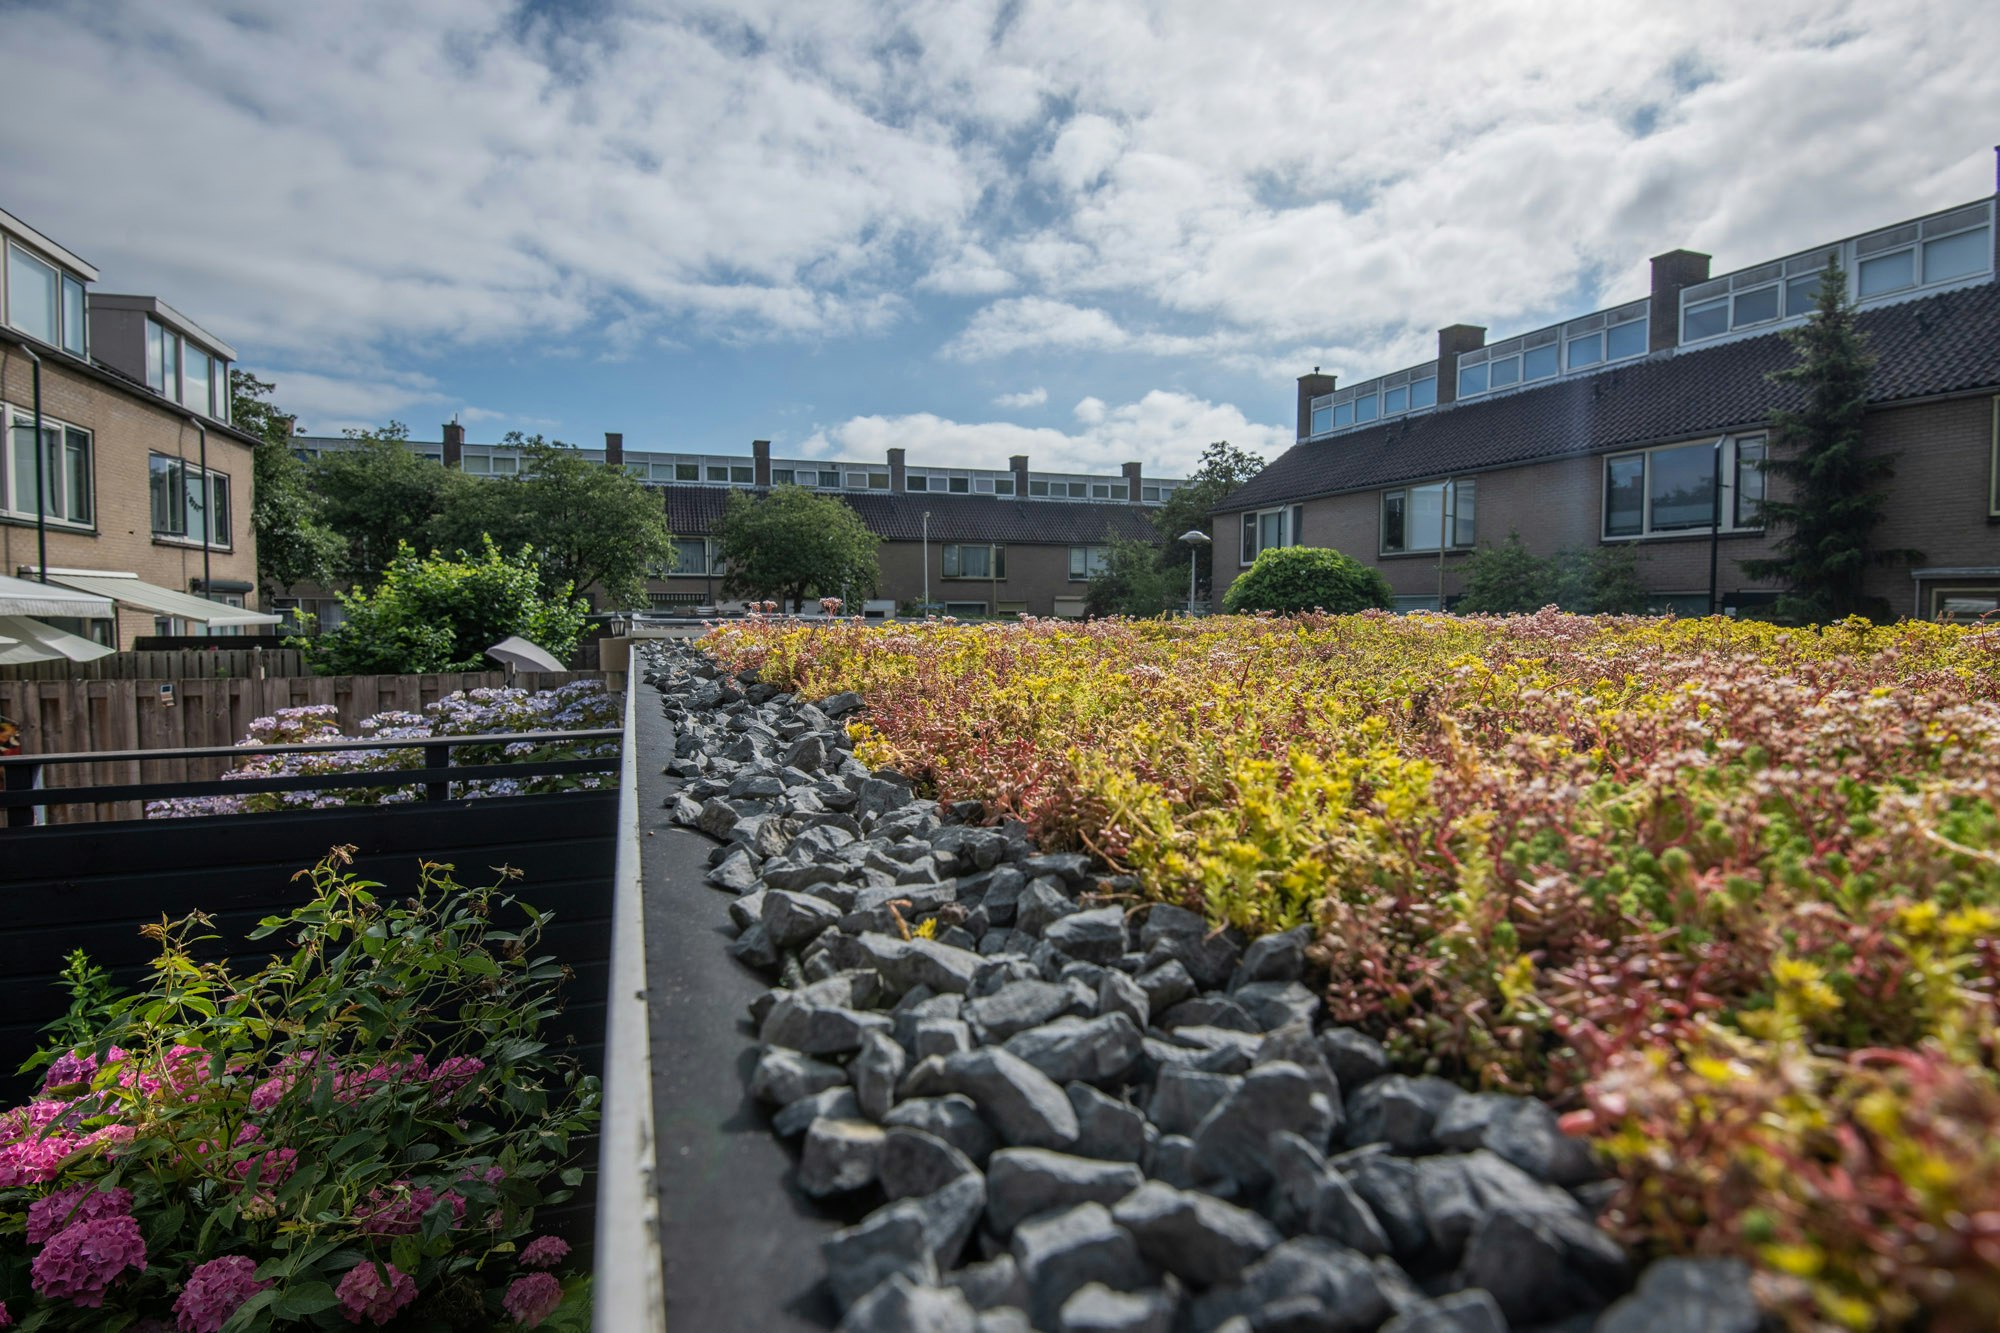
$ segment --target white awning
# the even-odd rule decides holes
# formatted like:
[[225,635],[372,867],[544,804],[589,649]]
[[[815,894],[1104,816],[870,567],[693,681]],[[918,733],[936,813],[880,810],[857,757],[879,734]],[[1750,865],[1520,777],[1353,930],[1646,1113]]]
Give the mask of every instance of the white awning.
[[226,605],[190,594],[160,587],[141,581],[134,574],[109,571],[58,569],[48,570],[51,581],[156,614],[205,623],[211,626],[277,625],[282,623],[283,617]]
[[61,659],[77,662],[87,662],[112,654],[115,650],[25,617],[0,615],[0,665],[16,665]]
[[0,616],[48,616],[68,618],[107,619],[115,614],[111,602],[104,597],[88,595],[66,587],[0,575]]

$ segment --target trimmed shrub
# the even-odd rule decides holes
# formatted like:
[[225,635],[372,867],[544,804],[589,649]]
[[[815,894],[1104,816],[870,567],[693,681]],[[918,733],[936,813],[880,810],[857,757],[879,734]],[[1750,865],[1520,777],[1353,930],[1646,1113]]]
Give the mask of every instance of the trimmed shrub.
[[1391,588],[1379,570],[1361,563],[1336,550],[1325,548],[1292,547],[1265,549],[1252,566],[1230,586],[1224,597],[1224,609],[1232,614],[1265,611],[1287,614],[1318,610],[1336,615],[1391,606]]

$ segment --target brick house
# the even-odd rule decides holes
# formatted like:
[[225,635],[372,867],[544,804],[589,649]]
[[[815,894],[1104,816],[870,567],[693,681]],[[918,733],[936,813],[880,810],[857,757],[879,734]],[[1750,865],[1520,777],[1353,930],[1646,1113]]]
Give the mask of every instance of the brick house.
[[[98,270],[10,214],[0,213],[0,511],[0,572],[62,584],[114,600],[116,619],[57,622],[59,627],[112,647],[130,648],[136,638],[155,634],[226,633],[277,621],[255,610],[256,550],[251,526],[253,437],[229,425],[229,371],[234,349],[158,299],[91,292]],[[38,484],[34,420],[37,361],[43,430]]]
[[1995,198],[1988,198],[1714,277],[1707,256],[1680,249],[1654,258],[1648,296],[1488,345],[1483,329],[1459,324],[1440,330],[1435,360],[1345,388],[1316,370],[1297,381],[1297,443],[1216,510],[1218,593],[1268,545],[1333,547],[1383,570],[1402,610],[1450,605],[1459,592],[1467,553],[1517,533],[1533,552],[1629,542],[1658,610],[1707,613],[1711,541],[1717,549],[1716,601],[1726,613],[1766,604],[1780,591],[1745,578],[1738,562],[1773,553],[1758,511],[1770,414],[1803,398],[1766,376],[1797,361],[1780,332],[1803,322],[1828,259],[1840,259],[1874,362],[1864,448],[1897,455],[1886,518],[1872,538],[1878,547],[1921,550],[1918,564],[1872,568],[1866,589],[1900,614],[1927,617],[1989,608],[2000,600],[2000,283],[1995,283]]
[[[763,492],[775,485],[800,485],[842,500],[882,539],[878,588],[867,608],[877,615],[928,597],[954,614],[1080,615],[1088,579],[1102,568],[1110,539],[1159,541],[1149,517],[1184,481],[1144,477],[1141,463],[1126,463],[1118,474],[1031,471],[1027,456],[1015,456],[1006,470],[909,465],[904,449],[890,449],[881,461],[773,458],[767,441],[754,441],[750,456],[628,450],[620,433],[607,433],[605,448],[579,451],[587,458],[623,468],[660,493],[677,549],[676,569],[649,581],[649,602],[653,610],[740,609],[743,600],[725,597],[712,532],[731,491]],[[475,475],[505,477],[519,474],[519,449],[466,442],[462,425],[446,424],[441,441],[410,441],[417,456]],[[326,627],[338,622],[339,605],[317,589],[300,589],[298,605]],[[299,435],[293,447],[304,459],[353,446],[351,440]]]

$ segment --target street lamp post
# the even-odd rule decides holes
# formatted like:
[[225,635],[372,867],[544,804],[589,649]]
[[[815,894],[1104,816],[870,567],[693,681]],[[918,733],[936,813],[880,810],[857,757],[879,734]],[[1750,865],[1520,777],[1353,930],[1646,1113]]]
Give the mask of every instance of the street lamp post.
[[922,614],[929,614],[929,608],[928,523],[931,516],[930,511],[924,511],[922,518],[922,567],[923,606]]
[[1203,531],[1191,529],[1178,539],[1190,545],[1190,587],[1188,603],[1188,612],[1191,617],[1195,614],[1197,583],[1197,559],[1199,546],[1209,544],[1212,539]]

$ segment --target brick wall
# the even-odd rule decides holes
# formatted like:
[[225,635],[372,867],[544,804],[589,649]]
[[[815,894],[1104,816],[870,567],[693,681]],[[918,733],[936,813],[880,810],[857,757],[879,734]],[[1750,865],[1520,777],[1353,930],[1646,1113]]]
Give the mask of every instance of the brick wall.
[[[127,393],[63,365],[52,355],[45,355],[42,378],[44,416],[92,432],[95,530],[84,531],[48,524],[48,562],[51,566],[126,571],[149,583],[187,593],[202,574],[202,550],[152,536],[148,477],[149,454],[160,453],[197,462],[200,442],[196,428],[179,415],[141,399],[143,390]],[[230,549],[224,550],[220,531],[209,559],[213,579],[255,582],[255,543],[250,521],[252,486],[252,448],[211,426],[208,435],[208,466],[230,479]],[[37,533],[33,519],[0,518],[0,572],[15,574],[37,563]],[[26,413],[33,410],[31,363],[17,346],[0,342],[0,399]],[[135,638],[154,633],[153,615],[119,607],[118,646],[130,649]],[[256,606],[254,592],[244,600]]]
[[[1044,616],[1055,614],[1057,598],[1082,598],[1088,583],[1069,579],[1069,546],[1061,545],[1006,544],[1005,551],[1006,577],[996,581],[988,579],[946,579],[943,575],[943,543],[933,540],[928,544],[929,588],[932,602],[962,601],[986,603],[991,613],[996,605],[1022,603],[1029,614]],[[880,574],[875,598],[895,601],[899,605],[920,600],[924,592],[924,547],[920,542],[884,542],[879,549]],[[671,577],[652,581],[649,586],[658,591],[703,594],[723,598],[720,578]]]
[[[1880,549],[1915,548],[1926,566],[2000,565],[2000,524],[1988,519],[1996,400],[1983,397],[1879,409],[1869,415],[1865,438],[1868,451],[1898,455],[1885,518],[1873,541]],[[1536,553],[1600,544],[1604,455],[1590,455],[1478,474],[1478,538],[1482,545],[1503,543],[1513,531]],[[1332,547],[1380,568],[1398,596],[1433,596],[1438,586],[1436,553],[1389,557],[1379,554],[1381,491],[1369,491],[1305,501],[1301,532],[1304,545]],[[1637,542],[1639,569],[1647,588],[1662,594],[1707,593],[1710,536],[1703,532]],[[1737,562],[1773,554],[1773,542],[1761,534],[1724,534],[1720,540],[1718,586],[1725,595],[1769,587],[1744,576]],[[1868,572],[1867,592],[1885,599],[1898,614],[1917,613],[1909,565],[1885,565]],[[1240,571],[1240,514],[1217,515],[1217,601]],[[1464,555],[1446,555],[1444,584],[1447,597],[1460,592]],[[1338,448],[1338,439],[1317,447]]]

